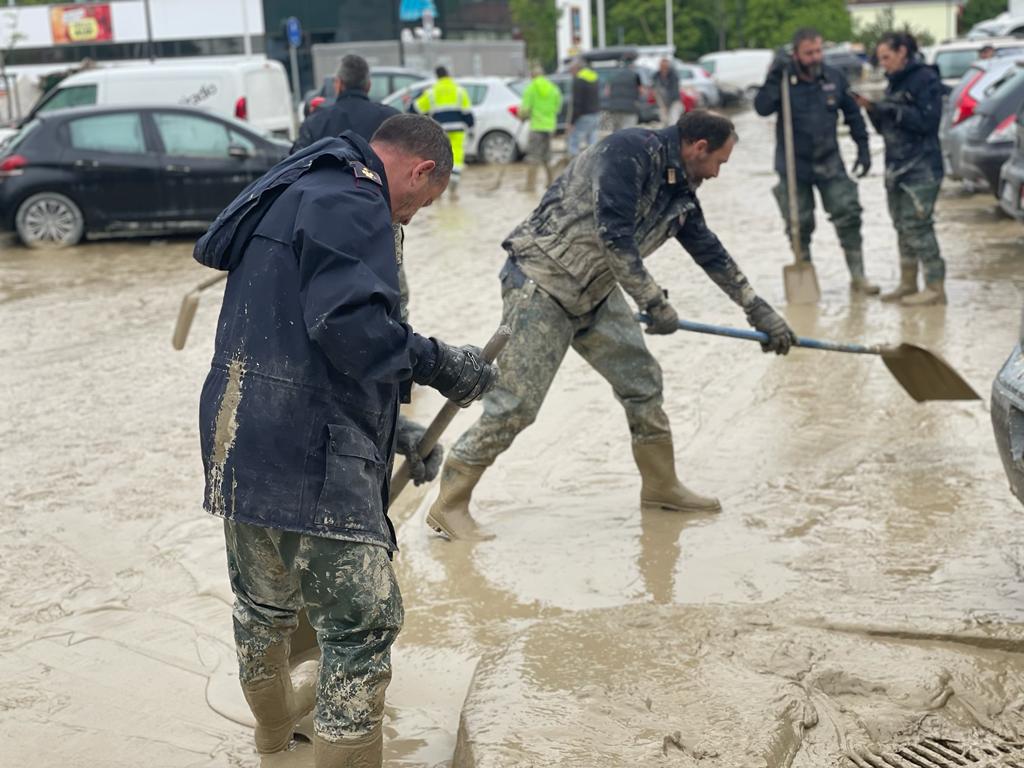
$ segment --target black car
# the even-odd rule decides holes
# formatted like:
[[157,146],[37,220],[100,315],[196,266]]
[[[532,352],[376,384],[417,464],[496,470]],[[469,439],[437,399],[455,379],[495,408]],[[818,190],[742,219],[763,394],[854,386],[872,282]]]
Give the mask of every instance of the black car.
[[983,96],[975,110],[961,155],[963,164],[976,169],[989,185],[994,195],[1000,196],[999,180],[1001,167],[1011,157],[1016,137],[1016,115],[1024,101],[1024,67],[1020,63],[1010,67],[1001,76],[985,89]]
[[1024,384],[1024,321],[1017,342],[1009,357],[993,382],[990,413],[996,441],[1009,482],[1011,490],[1018,499],[1024,502]]
[[1003,165],[1000,174],[999,198],[1002,209],[1009,215],[1019,220],[1024,220],[1024,103],[1017,111],[1015,123],[1015,138],[1013,150],[1011,156]]
[[31,246],[64,246],[74,244],[88,234],[195,230],[204,227],[244,188],[288,154],[289,144],[260,136],[243,124],[188,107],[157,106],[149,107],[86,107],[42,112],[26,124],[0,152],[0,228],[15,231],[22,242]]

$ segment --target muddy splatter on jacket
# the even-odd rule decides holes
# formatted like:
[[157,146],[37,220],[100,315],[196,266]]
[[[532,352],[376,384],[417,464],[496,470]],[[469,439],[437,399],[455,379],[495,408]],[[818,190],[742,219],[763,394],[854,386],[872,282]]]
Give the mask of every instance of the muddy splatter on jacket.
[[708,228],[694,190],[689,186],[681,163],[678,127],[674,126],[658,131],[636,128],[618,131],[575,158],[547,192],[529,218],[512,231],[502,245],[525,273],[575,317],[593,311],[619,283],[641,309],[662,296],[662,291],[642,261],[669,239],[675,237],[720,288],[738,304],[746,308],[757,296],[715,234]]
[[244,523],[396,548],[394,532],[386,516],[400,389],[409,382],[417,356],[433,354],[433,344],[401,322],[398,272],[385,169],[365,140],[348,131],[341,137],[321,140],[278,164],[231,203],[195,246],[195,258],[206,266],[229,271],[211,367],[200,400],[200,437],[206,477],[205,508],[212,513]]
[[937,69],[918,60],[912,60],[899,72],[887,76],[889,80],[884,99],[868,110],[868,116],[876,130],[884,137],[885,145],[886,181],[889,185],[940,181],[943,175],[943,164],[938,134],[942,111],[943,87]]

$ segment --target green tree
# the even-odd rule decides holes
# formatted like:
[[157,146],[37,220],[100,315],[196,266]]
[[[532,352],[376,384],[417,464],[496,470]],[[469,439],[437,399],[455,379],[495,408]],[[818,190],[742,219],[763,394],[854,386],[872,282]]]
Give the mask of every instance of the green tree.
[[548,71],[557,65],[557,46],[556,41],[558,12],[552,0],[509,0],[509,8],[513,20],[518,27],[526,44],[527,58],[540,62]]
[[[748,0],[673,0],[673,40],[678,58],[691,59],[723,47],[743,46],[741,20]],[[614,45],[620,41],[625,44],[642,45],[665,44],[665,0],[606,0],[608,43]]]
[[959,27],[961,31],[966,32],[975,24],[987,20],[1007,11],[1008,5],[1006,0],[967,0],[959,20]]
[[913,34],[920,48],[935,43],[933,35],[922,29],[916,29],[905,23],[897,28],[895,21],[895,16],[892,8],[887,8],[879,13],[871,23],[858,26],[853,37],[855,41],[861,43],[869,56],[873,55],[879,41],[884,35],[893,32],[899,32]]
[[743,27],[746,44],[751,47],[775,48],[789,41],[796,30],[801,27],[815,27],[828,41],[841,42],[849,40],[853,31],[845,0],[747,0]]

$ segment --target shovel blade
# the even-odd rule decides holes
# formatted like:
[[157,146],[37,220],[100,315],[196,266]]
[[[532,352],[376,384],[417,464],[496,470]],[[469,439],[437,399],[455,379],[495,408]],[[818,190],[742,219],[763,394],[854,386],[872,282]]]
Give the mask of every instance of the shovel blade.
[[784,285],[787,304],[817,304],[820,299],[820,291],[815,268],[810,262],[803,262],[784,266]]
[[198,290],[193,290],[184,296],[181,304],[172,339],[174,349],[179,350],[183,349],[187,340],[190,328],[198,307],[200,295]]
[[897,347],[883,349],[881,355],[884,363],[894,377],[915,401],[920,402],[939,400],[979,400],[979,396],[971,386],[942,358],[926,349],[909,344],[902,344]]

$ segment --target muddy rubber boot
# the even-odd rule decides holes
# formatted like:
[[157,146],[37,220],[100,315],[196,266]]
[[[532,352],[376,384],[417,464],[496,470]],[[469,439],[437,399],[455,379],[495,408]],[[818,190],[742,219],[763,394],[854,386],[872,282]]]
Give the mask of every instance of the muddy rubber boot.
[[359,739],[345,740],[341,742],[331,742],[314,735],[314,760],[315,768],[381,768],[383,763],[382,736],[382,729],[379,725],[370,735]]
[[442,469],[439,496],[427,513],[426,523],[434,532],[450,540],[483,541],[494,537],[482,531],[469,512],[469,504],[472,492],[487,467],[466,464],[449,456]]
[[944,282],[940,280],[928,283],[923,291],[908,295],[902,298],[900,303],[904,306],[922,306],[943,305],[947,303],[947,299],[944,289]]
[[864,276],[851,277],[850,289],[851,293],[866,296],[873,296],[880,294],[880,287],[872,283]]
[[902,301],[903,298],[917,293],[917,266],[916,262],[912,267],[908,267],[901,264],[901,277],[899,285],[893,290],[884,293],[880,296],[881,301],[891,303]]
[[256,720],[255,741],[258,752],[264,754],[279,752],[288,746],[292,738],[295,724],[309,713],[315,705],[316,689],[319,662],[313,660],[302,663],[290,674],[287,659],[283,657],[277,663],[279,673],[270,679],[242,685],[243,694]]
[[709,513],[721,511],[721,504],[717,499],[696,494],[681,484],[676,474],[673,443],[670,439],[666,441],[632,444],[633,454],[642,479],[641,506],[644,510],[655,509],[685,512]]
[[535,193],[536,182],[538,171],[538,166],[530,163],[527,168],[527,175],[522,192],[530,194]]

